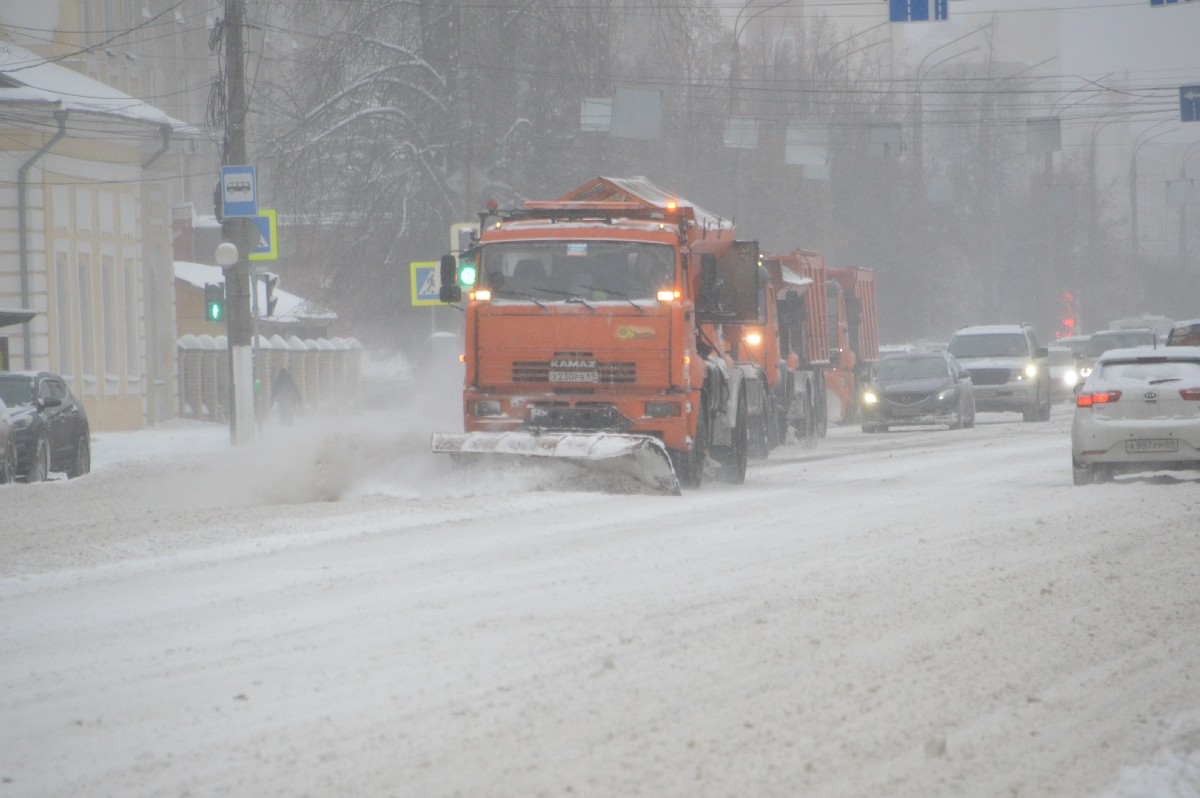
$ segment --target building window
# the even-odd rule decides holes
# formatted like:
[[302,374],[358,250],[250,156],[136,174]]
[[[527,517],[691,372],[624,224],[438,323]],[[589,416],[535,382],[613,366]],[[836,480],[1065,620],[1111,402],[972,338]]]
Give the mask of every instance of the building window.
[[66,186],[56,185],[51,188],[51,195],[53,226],[55,230],[65,232],[70,228],[70,192]]
[[126,259],[125,262],[124,289],[126,348],[126,379],[134,379],[140,376],[139,357],[138,315],[136,270],[134,261]]
[[72,320],[69,281],[69,264],[68,253],[58,251],[55,255],[56,310],[57,358],[56,371],[68,376],[74,372],[73,355],[73,339],[71,327]]
[[116,281],[118,276],[113,267],[113,259],[111,255],[102,255],[100,281],[101,279],[104,371],[106,379],[115,379],[119,373],[120,367],[118,356],[119,337],[118,333],[119,317],[117,313],[116,298],[117,288]]
[[127,194],[122,194],[120,197],[120,224],[121,234],[123,237],[132,238],[136,237],[136,208],[134,196]]
[[116,200],[112,191],[98,191],[97,206],[99,221],[99,232],[103,235],[114,235],[114,223],[115,209],[114,204]]
[[75,222],[76,230],[80,232],[90,232],[92,228],[92,190],[89,188],[78,188],[74,190],[75,198]]
[[93,342],[95,330],[90,257],[85,254],[79,254],[77,263],[78,277],[78,295],[80,322],[81,365],[85,380],[90,376],[93,380],[96,373]]

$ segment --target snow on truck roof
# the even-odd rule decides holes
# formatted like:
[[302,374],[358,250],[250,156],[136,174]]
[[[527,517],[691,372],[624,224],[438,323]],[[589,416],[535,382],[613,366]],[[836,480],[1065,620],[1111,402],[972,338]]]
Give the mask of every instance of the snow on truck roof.
[[610,177],[599,177],[562,197],[557,201],[564,202],[632,203],[643,208],[666,209],[671,203],[680,208],[690,209],[696,221],[707,228],[732,227],[732,223],[664,189],[642,176],[624,178]]

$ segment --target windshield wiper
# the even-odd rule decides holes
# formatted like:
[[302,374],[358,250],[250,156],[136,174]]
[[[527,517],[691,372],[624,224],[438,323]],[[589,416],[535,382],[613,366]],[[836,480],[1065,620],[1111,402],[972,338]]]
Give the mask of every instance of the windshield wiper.
[[493,289],[493,292],[498,295],[506,295],[512,297],[529,300],[544,310],[549,308],[533,296],[527,293],[501,289]]
[[613,289],[589,285],[585,285],[582,287],[595,291],[601,291],[605,293],[616,297],[625,301],[640,312],[643,316],[646,314],[646,310],[637,304],[625,294],[619,291]]
[[581,297],[572,295],[565,299],[564,302],[581,304],[587,308],[592,312],[595,313],[596,309]]
[[1183,378],[1162,378],[1160,379],[1151,380],[1147,383],[1150,385],[1157,385],[1172,382],[1178,382]]

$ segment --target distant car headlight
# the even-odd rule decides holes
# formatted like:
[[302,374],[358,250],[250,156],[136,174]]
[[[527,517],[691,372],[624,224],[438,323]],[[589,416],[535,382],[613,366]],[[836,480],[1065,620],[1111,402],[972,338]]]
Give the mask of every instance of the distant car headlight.
[[877,404],[879,400],[878,395],[874,392],[870,390],[865,390],[862,395],[862,400],[864,404],[871,405]]
[[951,388],[941,391],[937,396],[937,401],[942,402],[956,398],[957,398],[958,390],[957,388]]
[[1065,386],[1072,387],[1078,383],[1078,376],[1073,369],[1064,373],[1062,380]]
[[1093,370],[1091,367],[1084,366],[1079,369],[1079,373],[1081,377],[1086,378],[1090,376]]

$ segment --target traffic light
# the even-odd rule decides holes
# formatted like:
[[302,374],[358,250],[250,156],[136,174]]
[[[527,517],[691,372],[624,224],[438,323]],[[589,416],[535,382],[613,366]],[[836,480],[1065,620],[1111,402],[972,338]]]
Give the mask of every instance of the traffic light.
[[225,296],[223,284],[205,284],[205,316],[207,321],[212,322],[221,322],[225,321]]
[[477,278],[477,267],[476,260],[477,254],[475,253],[467,257],[460,257],[457,269],[457,280],[458,284],[469,289],[475,285]]
[[274,297],[274,293],[278,280],[278,275],[266,273],[262,275],[264,287],[265,299],[263,316],[268,317],[274,316],[275,309],[278,299]]

